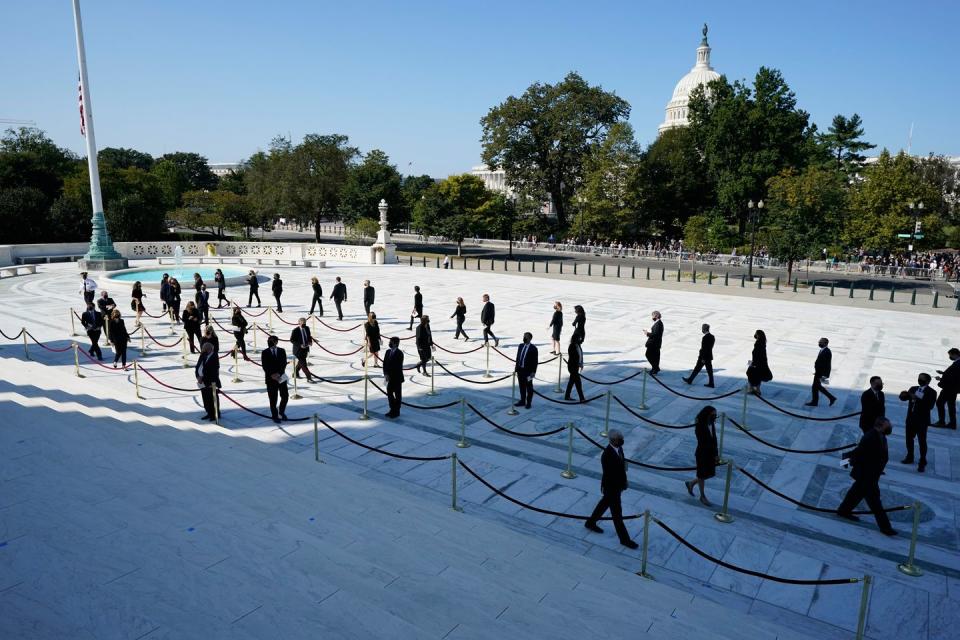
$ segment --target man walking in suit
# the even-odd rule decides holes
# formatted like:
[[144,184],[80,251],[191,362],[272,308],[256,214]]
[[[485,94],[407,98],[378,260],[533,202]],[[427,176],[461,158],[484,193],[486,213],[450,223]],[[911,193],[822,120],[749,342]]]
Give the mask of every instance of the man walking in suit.
[[538,348],[531,343],[532,337],[531,332],[524,332],[523,337],[523,342],[518,348],[515,369],[518,381],[520,399],[514,406],[524,406],[530,410],[533,394],[533,381],[538,365]]
[[838,516],[855,521],[860,519],[851,512],[864,499],[875,517],[879,530],[887,536],[897,536],[897,531],[893,529],[881,502],[878,482],[888,460],[887,436],[893,431],[889,420],[882,416],[876,418],[873,425],[864,434],[855,449],[843,455],[849,460],[852,467],[850,475],[855,480],[837,509]]
[[864,391],[861,396],[861,413],[859,419],[859,426],[864,434],[868,433],[873,427],[877,418],[885,416],[885,399],[882,380],[879,376],[872,376],[870,379],[870,388]]
[[920,373],[918,377],[918,385],[900,393],[899,399],[908,403],[905,434],[907,455],[901,462],[906,465],[914,462],[914,437],[919,442],[919,453],[918,472],[924,472],[926,464],[927,444],[927,430],[931,420],[931,412],[936,402],[936,391],[929,387],[931,376],[926,373]]
[[88,277],[88,272],[83,272],[80,274],[82,281],[82,287],[81,292],[86,303],[92,303],[94,300],[95,293],[97,286],[95,281]]
[[584,523],[584,527],[596,533],[603,533],[597,522],[609,508],[615,529],[621,544],[631,549],[636,549],[639,545],[631,539],[623,521],[622,512],[621,495],[628,487],[625,456],[623,452],[624,436],[618,429],[610,429],[608,437],[610,442],[601,455],[602,476],[601,481],[601,488],[602,496],[588,520]]
[[197,294],[197,307],[201,314],[205,325],[210,325],[209,314],[209,293],[204,283]]
[[218,404],[217,389],[222,387],[219,376],[219,359],[214,350],[213,344],[208,342],[203,345],[195,369],[195,376],[200,389],[205,413],[200,419],[215,421],[218,415]]
[[102,352],[98,343],[101,335],[101,330],[103,326],[103,316],[95,307],[91,299],[87,304],[87,310],[81,315],[81,321],[91,342],[91,345],[88,351],[91,357],[97,357],[98,360],[103,360]]
[[306,325],[305,317],[298,320],[298,326],[292,330],[290,338],[293,354],[296,359],[296,363],[294,371],[294,377],[299,377],[299,374],[302,370],[309,383],[316,382],[308,367],[307,359],[312,341],[310,330]]
[[375,299],[375,289],[370,284],[370,280],[364,280],[362,289],[363,299],[363,303],[366,315],[369,316],[372,305],[373,306]]
[[710,328],[709,324],[702,324],[702,330],[703,336],[701,342],[701,346],[696,364],[692,372],[688,377],[683,379],[688,385],[692,384],[693,380],[705,365],[708,376],[708,383],[703,386],[714,388],[714,380],[712,363],[713,357],[713,347],[715,343],[715,338],[710,332]]
[[[275,423],[279,423],[283,420],[288,420],[285,411],[289,396],[287,377],[284,372],[287,365],[287,356],[283,348],[278,347],[279,338],[272,334],[267,340],[267,348],[261,354],[261,366],[264,372],[267,391],[272,418]],[[280,400],[278,408],[278,395]]]
[[[936,405],[938,413],[938,422],[931,426],[953,429],[957,429],[956,410],[956,400],[960,386],[960,349],[952,348],[947,353],[952,363],[943,371],[937,371],[938,386],[941,390],[937,399]],[[944,422],[946,408],[949,415],[949,423]]]
[[581,379],[581,372],[583,368],[583,354],[580,334],[575,332],[571,337],[568,349],[567,365],[569,377],[564,399],[569,401],[572,400],[571,393],[574,387],[576,387],[580,403],[584,402],[584,397]]
[[259,283],[257,274],[254,270],[250,270],[246,279],[249,287],[248,301],[247,308],[251,307],[253,298],[257,298],[257,307],[261,307],[261,301],[259,295]]
[[494,338],[495,346],[499,346],[499,339],[493,333],[492,329],[495,319],[495,307],[488,294],[483,294],[482,299],[484,303],[481,312],[481,323],[483,327],[484,344],[488,343],[490,337]]
[[383,371],[386,384],[387,396],[390,408],[385,417],[394,418],[399,417],[402,401],[402,385],[404,380],[403,369],[404,354],[399,348],[399,338],[395,336],[390,338],[389,347],[383,358]]
[[650,375],[657,375],[660,371],[660,355],[662,343],[663,332],[664,330],[660,311],[653,311],[652,316],[653,324],[650,330],[644,332],[647,337],[645,345],[646,349],[645,356],[651,366]]
[[335,278],[336,283],[332,291],[331,299],[333,299],[338,313],[338,320],[343,320],[343,316],[341,306],[341,304],[347,300],[347,290],[345,284],[342,283],[340,277]]
[[423,313],[423,305],[422,296],[419,286],[414,286],[414,305],[410,317],[410,322],[408,330],[413,330],[413,324],[415,316],[418,319],[422,317]]
[[816,359],[811,401],[805,404],[808,406],[818,406],[819,398],[819,394],[822,393],[828,398],[830,407],[835,403],[836,397],[827,390],[823,385],[823,379],[829,379],[832,366],[832,353],[828,346],[829,342],[828,338],[822,337],[818,343],[820,350]]

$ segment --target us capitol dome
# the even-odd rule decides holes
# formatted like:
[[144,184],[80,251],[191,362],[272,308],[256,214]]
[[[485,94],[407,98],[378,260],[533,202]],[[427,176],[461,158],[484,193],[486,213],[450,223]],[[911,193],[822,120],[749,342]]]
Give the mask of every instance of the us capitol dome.
[[665,119],[658,129],[659,133],[672,128],[686,126],[688,122],[688,104],[690,95],[694,89],[720,77],[720,74],[713,69],[710,64],[710,48],[707,37],[708,28],[705,23],[702,32],[703,36],[700,45],[697,49],[695,66],[675,85],[672,97],[665,110]]

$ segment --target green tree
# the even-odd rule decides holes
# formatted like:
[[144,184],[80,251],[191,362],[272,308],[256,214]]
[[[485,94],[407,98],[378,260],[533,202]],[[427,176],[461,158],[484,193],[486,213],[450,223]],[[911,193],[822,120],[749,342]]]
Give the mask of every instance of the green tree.
[[98,164],[103,165],[108,164],[117,169],[121,169],[134,167],[148,172],[152,167],[154,163],[154,159],[150,154],[132,149],[126,148],[117,148],[107,147],[98,151]]
[[583,184],[576,201],[580,214],[577,226],[578,232],[595,236],[600,235],[617,238],[632,237],[636,234],[633,226],[634,216],[630,204],[630,189],[640,153],[634,138],[632,127],[627,123],[615,123],[602,143],[592,147],[585,160]]
[[792,168],[801,169],[805,166],[815,128],[810,126],[808,113],[797,108],[796,98],[779,71],[761,66],[755,77],[751,88],[741,81],[730,84],[724,76],[711,82],[707,87],[697,87],[691,94],[688,111],[691,130],[697,150],[705,161],[708,176],[716,186],[716,210],[732,223],[736,223],[741,234],[745,231],[747,216],[746,201],[763,197],[767,180],[785,169]]
[[371,217],[377,213],[380,200],[385,200],[390,208],[388,213],[391,223],[399,226],[405,224],[410,217],[402,191],[402,179],[395,166],[390,164],[388,156],[382,151],[376,149],[367,153],[362,162],[352,167],[343,189],[341,207],[344,222],[350,224],[363,217]]
[[822,247],[833,244],[843,221],[841,213],[845,210],[847,193],[843,176],[835,171],[811,165],[801,172],[791,169],[785,170],[768,181],[768,196],[766,202],[765,237],[771,256],[787,263],[787,281],[791,282],[794,262],[812,256]]
[[349,176],[351,167],[359,153],[358,149],[349,145],[348,136],[336,134],[327,135],[309,134],[291,152],[289,161],[281,164],[281,178],[288,195],[285,199],[289,200],[291,209],[299,214],[297,217],[315,221],[318,242],[321,221],[327,218],[339,218],[341,194]]
[[[161,181],[153,172],[149,173],[137,168],[116,169],[106,164],[100,172],[100,181],[104,206],[104,213],[112,238],[117,241],[148,240],[159,238],[163,234],[165,216],[167,209]],[[89,179],[87,167],[83,166],[81,170],[64,181],[63,189],[64,195],[75,207],[81,208],[85,220],[92,217]]]
[[17,186],[8,188],[0,188],[0,226],[3,230],[4,243],[18,244],[25,243],[34,243],[46,241],[48,213],[50,205],[49,199],[40,189],[30,186]]
[[[435,184],[435,180],[428,175],[421,175],[419,176],[408,176],[404,177],[401,189],[403,198],[405,205],[408,219],[411,217],[416,204],[427,190]],[[391,228],[402,228],[402,225],[396,224],[391,213],[389,219]]]
[[0,141],[0,189],[20,187],[29,187],[39,190],[51,203],[61,192],[63,180],[77,170],[79,163],[77,157],[71,152],[59,147],[38,128],[22,127],[18,129],[7,129]]
[[160,157],[158,161],[167,161],[172,163],[180,169],[187,182],[188,190],[212,190],[217,188],[218,179],[209,166],[207,159],[199,154],[190,152],[175,152],[166,154]]
[[150,174],[154,176],[160,186],[162,206],[167,210],[172,210],[180,206],[182,195],[191,189],[188,178],[182,168],[170,160],[158,160],[150,170]]
[[864,133],[861,117],[855,113],[849,118],[839,114],[834,116],[828,132],[819,136],[822,144],[829,150],[832,159],[835,163],[836,170],[848,175],[852,175],[862,167],[865,157],[859,153],[873,148],[876,146],[862,140]]
[[482,120],[483,161],[490,167],[499,167],[505,169],[507,182],[517,193],[542,201],[552,200],[560,226],[566,226],[572,202],[583,178],[585,160],[592,148],[602,144],[612,126],[627,119],[630,111],[628,103],[614,94],[591,86],[576,73],[569,73],[561,82],[553,85],[537,83],[530,86],[520,98],[512,96],[490,110]]
[[181,225],[195,231],[208,232],[219,237],[224,237],[224,231],[241,232],[246,236],[250,236],[250,228],[257,225],[256,217],[246,197],[226,190],[214,191],[188,191],[183,196],[183,207],[171,212],[171,217]]
[[248,191],[246,181],[246,175],[247,171],[245,167],[231,170],[220,178],[219,185],[219,190],[228,191],[238,195],[247,195]]

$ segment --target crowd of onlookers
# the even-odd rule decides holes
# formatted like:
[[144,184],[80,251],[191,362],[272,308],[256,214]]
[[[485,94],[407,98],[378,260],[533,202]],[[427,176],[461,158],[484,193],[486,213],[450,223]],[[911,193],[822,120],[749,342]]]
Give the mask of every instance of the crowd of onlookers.
[[861,249],[852,258],[859,266],[860,271],[864,273],[875,273],[894,276],[913,276],[918,275],[938,277],[942,276],[947,280],[955,279],[960,273],[960,252],[898,252],[879,255],[873,255]]

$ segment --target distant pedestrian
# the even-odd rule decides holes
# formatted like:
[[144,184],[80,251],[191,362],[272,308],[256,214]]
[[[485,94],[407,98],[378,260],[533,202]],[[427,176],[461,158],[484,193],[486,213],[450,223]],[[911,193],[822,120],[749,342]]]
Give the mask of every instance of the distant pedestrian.
[[378,367],[377,361],[379,352],[381,347],[381,337],[379,324],[375,313],[370,312],[363,328],[364,332],[364,343],[366,347],[366,355],[361,362],[361,366],[366,366],[368,360],[372,357],[374,361],[374,368]]
[[892,425],[886,417],[878,416],[871,428],[864,433],[856,448],[843,454],[844,458],[849,460],[852,468],[849,475],[855,480],[837,509],[837,515],[848,520],[858,521],[859,517],[853,514],[853,509],[864,499],[873,514],[881,532],[888,536],[896,536],[898,532],[892,528],[880,498],[879,480],[888,461],[887,437],[892,433]]
[[249,288],[247,308],[251,308],[253,298],[255,297],[257,301],[257,307],[261,307],[261,300],[259,294],[259,287],[258,276],[254,270],[249,270],[246,280]]
[[640,546],[631,539],[623,521],[621,495],[629,487],[627,477],[627,464],[623,450],[624,438],[622,432],[616,429],[610,429],[608,437],[609,443],[601,455],[601,464],[602,468],[601,487],[602,496],[588,520],[584,523],[584,527],[591,531],[598,533],[603,533],[603,529],[598,526],[597,522],[608,509],[621,545],[625,546],[630,549],[636,549]]
[[417,371],[421,371],[427,377],[431,377],[427,369],[427,363],[432,359],[435,348],[430,327],[430,320],[428,315],[424,315],[420,317],[420,323],[416,329],[415,340],[415,344],[418,352],[419,360],[417,367]]
[[551,332],[552,346],[551,355],[560,355],[561,351],[560,339],[563,323],[562,303],[556,300],[553,306],[553,313],[548,328]]
[[189,344],[191,354],[199,352],[195,345],[195,339],[200,342],[202,316],[193,301],[188,301],[182,313],[182,320]]
[[[938,415],[938,421],[931,426],[953,429],[957,429],[956,406],[957,395],[960,390],[960,349],[950,348],[947,354],[952,363],[944,370],[937,370],[938,386],[941,390],[937,399],[936,404]],[[949,423],[945,423],[945,413],[949,415]]]
[[283,284],[279,273],[275,273],[271,285],[272,293],[276,303],[276,310],[279,314],[283,312],[281,297],[283,290]]
[[515,362],[515,370],[519,392],[519,400],[514,406],[523,406],[527,409],[531,408],[533,393],[533,382],[538,366],[538,349],[532,342],[532,336],[531,332],[524,332],[523,337],[523,343],[519,345]]
[[688,385],[692,384],[693,380],[699,373],[705,366],[708,376],[708,381],[704,386],[710,388],[714,387],[714,379],[712,362],[713,358],[713,347],[715,343],[715,338],[710,332],[710,324],[702,324],[701,328],[702,334],[701,345],[698,354],[698,358],[694,368],[688,377],[682,379]]
[[223,303],[226,302],[229,308],[229,302],[226,297],[225,291],[226,287],[225,277],[221,269],[218,268],[214,275],[214,281],[217,287],[217,298],[218,304],[217,309],[220,309]]
[[343,316],[341,304],[347,300],[347,292],[346,285],[342,283],[340,277],[335,278],[336,283],[334,286],[331,297],[334,301],[338,315],[338,320],[343,320]]
[[110,317],[114,309],[116,309],[116,302],[111,298],[106,290],[102,290],[100,296],[97,300],[97,305],[99,310],[106,317]]
[[483,294],[482,298],[483,304],[481,311],[481,323],[483,327],[484,344],[488,343],[490,337],[494,339],[495,347],[499,345],[499,340],[492,330],[492,327],[495,321],[495,305],[491,302],[489,294]]
[[234,306],[231,318],[231,325],[235,328],[233,332],[235,339],[235,346],[230,356],[235,356],[238,347],[244,360],[248,360],[246,349],[245,338],[248,328],[248,323],[243,314],[240,306]]
[[363,280],[362,296],[365,313],[368,317],[371,309],[375,301],[375,288],[371,286],[369,280]]
[[749,385],[748,392],[761,397],[760,388],[763,382],[771,381],[773,377],[768,365],[766,346],[766,339],[765,332],[758,329],[754,335],[755,342],[746,373]]
[[899,399],[908,403],[905,426],[906,448],[907,456],[900,462],[904,464],[912,464],[914,460],[914,438],[919,443],[919,453],[918,472],[924,472],[927,460],[927,432],[931,419],[931,413],[936,401],[936,391],[930,387],[931,377],[928,373],[919,373],[918,378],[918,384],[899,394]]
[[174,321],[178,324],[180,324],[180,312],[182,289],[177,279],[171,277],[169,281],[168,304],[168,309]]
[[318,278],[315,276],[311,278],[311,286],[313,294],[309,313],[312,315],[316,306],[319,305],[319,316],[323,317],[324,313],[323,310],[322,295],[323,297],[322,287],[319,282]]
[[467,309],[464,301],[462,297],[458,297],[456,301],[456,305],[454,313],[449,317],[456,318],[456,330],[454,339],[458,339],[462,333],[465,342],[469,340],[469,339],[463,328],[463,324],[465,320]]
[[117,362],[120,361],[123,367],[126,368],[126,358],[127,346],[129,342],[129,335],[119,309],[114,309],[110,315],[108,335],[115,354],[113,363],[113,367],[117,369]]
[[219,376],[219,359],[212,344],[204,345],[195,367],[195,376],[200,390],[205,413],[200,419],[214,421],[219,414],[217,390],[222,387]]
[[91,344],[88,352],[91,357],[95,357],[102,362],[103,357],[99,342],[102,327],[104,323],[103,316],[100,312],[96,310],[95,304],[91,301],[86,303],[86,310],[81,317],[81,322],[90,340]]
[[575,318],[572,324],[574,328],[574,334],[576,334],[578,338],[578,342],[581,346],[585,341],[585,329],[586,317],[584,308],[580,305],[575,305],[574,310]]
[[316,382],[313,375],[309,369],[307,360],[312,342],[312,338],[310,330],[306,325],[306,318],[299,318],[297,327],[292,330],[290,337],[291,346],[296,362],[294,370],[294,378],[299,377],[299,373],[302,371],[306,377],[308,382],[312,383]]
[[825,388],[824,382],[829,380],[832,367],[832,353],[828,346],[829,342],[828,338],[822,337],[818,343],[820,350],[815,362],[815,370],[813,383],[811,400],[805,405],[816,407],[819,401],[819,394],[822,393],[828,398],[830,407],[835,403],[836,397]]
[[872,376],[869,381],[870,387],[861,394],[861,410],[859,418],[859,427],[864,434],[868,433],[874,427],[877,418],[885,417],[885,397],[883,391],[883,383],[881,377],[877,376]]
[[199,309],[200,305],[199,299],[201,290],[204,286],[204,281],[199,273],[194,273],[193,280],[194,278],[194,288],[195,290],[194,301],[195,304]]
[[93,279],[88,277],[88,272],[81,272],[80,276],[82,281],[82,286],[80,291],[86,303],[93,302],[97,285]]
[[170,296],[170,279],[169,274],[165,273],[162,276],[160,285],[159,294],[160,301],[162,302],[162,313],[169,315],[168,308],[168,300]]
[[697,415],[695,419],[695,434],[697,443],[695,452],[696,468],[696,478],[684,482],[689,495],[694,496],[693,487],[697,486],[699,490],[699,499],[702,504],[709,507],[714,505],[705,497],[704,486],[705,480],[714,477],[719,454],[715,425],[717,410],[712,406],[705,406]]
[[444,257],[443,264],[443,268],[445,269],[449,269],[450,267],[450,259],[449,255],[445,255]]
[[267,348],[261,354],[261,367],[264,371],[265,379],[272,420],[275,424],[288,419],[284,412],[289,398],[288,377],[284,372],[287,365],[287,356],[285,350],[278,346],[279,338],[272,334],[267,340]]
[[650,330],[644,331],[647,338],[645,345],[645,357],[651,366],[650,375],[658,375],[660,371],[660,358],[664,328],[660,311],[652,311],[652,317],[653,323]]
[[142,284],[140,281],[136,281],[132,287],[131,296],[131,307],[135,314],[135,323],[138,327],[141,323],[141,317],[145,309],[142,300],[145,295],[142,289]]
[[408,330],[413,330],[413,326],[414,318],[420,319],[423,315],[423,298],[419,286],[414,286],[414,299],[413,308],[411,311],[410,322]]
[[569,377],[564,399],[569,401],[572,400],[571,393],[575,386],[581,403],[584,402],[584,396],[581,379],[581,375],[584,365],[583,353],[578,334],[574,333],[571,337],[568,350],[567,366]]
[[395,418],[399,416],[402,403],[402,386],[404,379],[403,367],[404,355],[399,348],[399,338],[395,336],[389,339],[389,347],[383,358],[383,371],[386,384],[387,395],[390,409],[386,416],[390,418]]
[[204,344],[210,343],[213,344],[215,353],[219,353],[219,340],[217,335],[214,330],[213,326],[208,324],[204,329],[200,341],[201,351]]

